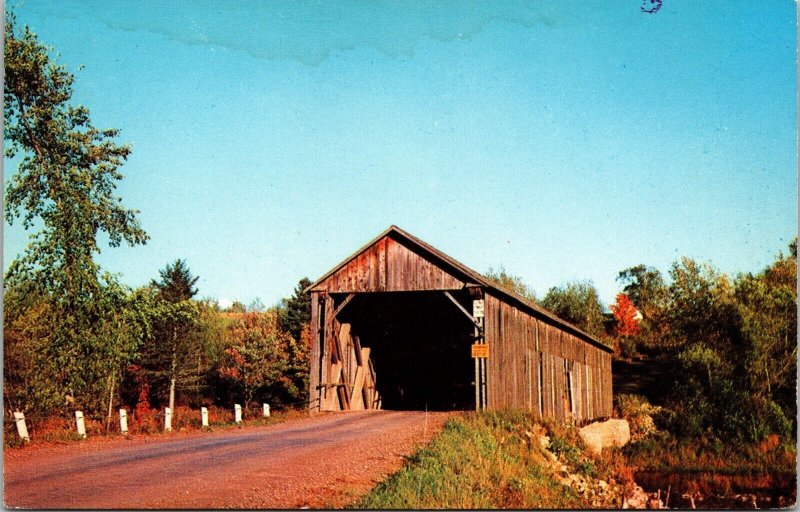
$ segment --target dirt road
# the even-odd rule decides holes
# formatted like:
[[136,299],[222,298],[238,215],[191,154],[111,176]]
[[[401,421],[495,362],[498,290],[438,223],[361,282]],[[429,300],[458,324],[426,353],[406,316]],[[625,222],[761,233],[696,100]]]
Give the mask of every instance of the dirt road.
[[160,436],[156,439],[121,440],[90,448],[74,444],[47,450],[27,449],[6,451],[4,459],[4,500],[7,507],[44,508],[263,508],[338,507],[350,502],[403,464],[403,458],[440,429],[449,413],[369,411],[320,415],[266,427],[256,427],[183,437]]

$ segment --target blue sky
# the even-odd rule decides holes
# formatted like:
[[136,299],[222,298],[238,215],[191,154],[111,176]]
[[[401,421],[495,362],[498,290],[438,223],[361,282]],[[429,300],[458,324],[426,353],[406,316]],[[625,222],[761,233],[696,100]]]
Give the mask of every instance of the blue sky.
[[[145,285],[167,262],[184,257],[199,279],[200,296],[271,304],[288,295],[301,276],[315,279],[389,225],[396,224],[480,272],[502,265],[543,295],[548,288],[576,279],[592,279],[607,304],[618,290],[617,272],[643,262],[665,271],[681,255],[709,261],[725,272],[756,271],[773,260],[797,232],[796,2],[698,2],[667,0],[656,14],[642,13],[641,1],[519,2],[239,2],[11,1],[20,22],[28,24],[76,74],[75,100],[88,106],[97,127],[117,127],[133,148],[119,191],[128,207],[136,208],[151,239],[146,246],[103,250],[99,262],[132,286]],[[4,266],[23,250],[27,236],[19,227],[4,225]],[[15,172],[13,162],[5,161],[5,176]]]

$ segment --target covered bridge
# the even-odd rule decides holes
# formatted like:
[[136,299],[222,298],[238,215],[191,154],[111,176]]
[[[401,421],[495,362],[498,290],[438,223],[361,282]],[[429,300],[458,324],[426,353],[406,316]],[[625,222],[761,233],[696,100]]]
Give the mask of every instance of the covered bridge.
[[531,411],[534,416],[579,421],[610,416],[612,407],[611,350],[593,337],[537,305],[495,283],[401,229],[393,225],[307,288],[311,295],[311,326],[313,343],[311,356],[310,405],[311,412],[381,408],[446,410],[515,408]]

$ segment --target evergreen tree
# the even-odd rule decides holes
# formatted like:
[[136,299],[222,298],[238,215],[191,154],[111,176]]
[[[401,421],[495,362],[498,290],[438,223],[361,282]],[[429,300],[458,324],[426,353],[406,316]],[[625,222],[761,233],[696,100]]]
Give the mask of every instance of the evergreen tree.
[[160,280],[151,280],[151,287],[155,293],[154,299],[157,305],[154,309],[152,335],[148,340],[144,348],[142,365],[151,382],[150,386],[156,399],[162,402],[168,401],[170,409],[174,409],[176,392],[179,383],[184,391],[198,391],[202,375],[205,370],[204,363],[205,356],[204,341],[196,328],[199,315],[198,305],[191,298],[197,294],[197,289],[193,287],[198,278],[191,273],[184,260],[178,259],[159,271]]
[[172,264],[167,264],[165,268],[159,271],[160,277],[160,281],[152,280],[151,285],[159,290],[161,297],[169,302],[176,303],[185,300],[191,300],[197,293],[197,289],[193,287],[198,280],[200,276],[192,276],[191,272],[186,265],[185,260],[177,259]]
[[310,280],[304,277],[298,283],[291,298],[282,300],[279,316],[279,324],[282,329],[290,334],[296,342],[300,342],[303,329],[309,324],[311,313],[311,301],[310,294],[304,292],[305,289],[313,283]]

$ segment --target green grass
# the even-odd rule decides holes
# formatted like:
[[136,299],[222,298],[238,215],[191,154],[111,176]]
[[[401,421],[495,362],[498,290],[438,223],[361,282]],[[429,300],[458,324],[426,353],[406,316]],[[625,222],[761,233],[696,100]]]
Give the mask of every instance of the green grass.
[[409,457],[405,466],[380,484],[352,506],[365,509],[409,509],[452,508],[466,509],[521,508],[583,508],[588,504],[570,488],[560,485],[550,474],[536,435],[531,435],[533,424],[530,418],[521,413],[502,413],[466,414],[448,421],[439,435],[428,445]]

